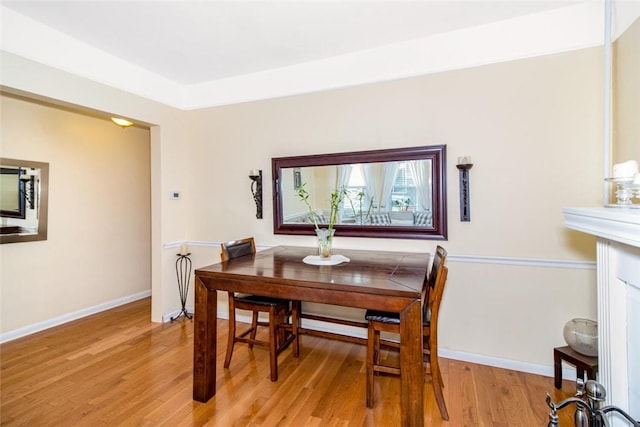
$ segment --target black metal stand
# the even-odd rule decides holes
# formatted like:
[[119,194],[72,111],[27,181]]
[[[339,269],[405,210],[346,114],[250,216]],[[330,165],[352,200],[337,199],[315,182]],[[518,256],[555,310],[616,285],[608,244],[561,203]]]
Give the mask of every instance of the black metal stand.
[[249,177],[251,180],[251,190],[254,200],[256,204],[256,218],[261,219],[263,218],[263,207],[262,205],[263,201],[262,178],[262,170],[258,170],[258,175],[250,175]]
[[469,170],[472,168],[473,164],[458,164],[457,167],[459,170],[460,200],[460,221],[470,222],[470,201],[469,178]]
[[177,254],[178,258],[176,261],[176,272],[177,280],[181,303],[181,310],[179,314],[169,320],[173,321],[184,315],[187,319],[192,319],[192,315],[186,310],[186,301],[188,293],[190,277],[191,277],[192,263],[189,257],[190,253],[185,255]]

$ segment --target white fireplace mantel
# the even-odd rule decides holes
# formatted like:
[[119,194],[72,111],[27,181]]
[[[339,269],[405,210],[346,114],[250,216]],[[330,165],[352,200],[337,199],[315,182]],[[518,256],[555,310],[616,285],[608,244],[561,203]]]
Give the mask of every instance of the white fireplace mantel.
[[569,228],[597,236],[608,240],[615,241],[640,248],[640,209],[624,208],[603,208],[564,208],[565,225]]
[[[640,209],[632,208],[603,208],[564,208],[565,225],[569,228],[597,236],[597,265],[599,352],[599,381],[607,390],[606,404],[617,405],[636,419],[640,418]],[[629,425],[621,419],[615,418],[610,423],[615,426],[624,426]]]

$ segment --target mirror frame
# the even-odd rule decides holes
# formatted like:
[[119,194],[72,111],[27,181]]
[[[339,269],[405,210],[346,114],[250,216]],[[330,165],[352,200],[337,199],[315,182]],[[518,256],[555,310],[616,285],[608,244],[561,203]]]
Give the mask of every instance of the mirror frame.
[[355,225],[335,224],[336,235],[352,237],[381,238],[423,239],[432,240],[447,240],[446,150],[446,145],[434,145],[403,148],[363,151],[287,157],[272,158],[273,212],[274,234],[307,235],[315,235],[313,224],[305,224],[283,223],[283,205],[280,196],[280,184],[282,173],[282,169],[289,168],[397,161],[418,160],[432,160],[432,198],[434,205],[432,209],[433,227],[362,225]]
[[33,241],[47,240],[48,228],[48,194],[49,172],[49,163],[33,161],[4,158],[0,158],[0,165],[5,166],[17,166],[25,168],[35,168],[40,169],[39,204],[38,205],[38,232],[24,235],[14,234],[0,235],[0,244]]

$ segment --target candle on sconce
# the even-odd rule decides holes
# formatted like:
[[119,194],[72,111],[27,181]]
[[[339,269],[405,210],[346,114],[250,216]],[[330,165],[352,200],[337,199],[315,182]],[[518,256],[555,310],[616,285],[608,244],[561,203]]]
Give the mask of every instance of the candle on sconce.
[[180,255],[182,255],[184,256],[188,254],[188,245],[186,244],[182,244],[180,247]]
[[472,164],[471,156],[460,156],[462,157],[458,157],[458,159],[457,164],[460,165]]
[[251,169],[253,170],[250,170],[250,176],[258,176],[260,175],[260,171],[255,169]]

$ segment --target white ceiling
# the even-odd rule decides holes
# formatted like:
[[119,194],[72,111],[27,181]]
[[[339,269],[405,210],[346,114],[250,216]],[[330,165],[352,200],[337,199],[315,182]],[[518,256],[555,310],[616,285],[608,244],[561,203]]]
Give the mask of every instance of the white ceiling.
[[[476,27],[583,3],[585,0],[512,0],[490,1],[479,0],[383,1],[71,1],[14,1],[2,0],[0,4],[19,15],[65,35],[89,48],[123,61],[180,87],[209,84],[220,80],[262,73],[331,58],[337,58],[422,39],[467,28]],[[42,35],[40,42],[45,43],[48,37]]]
[[315,2],[165,1],[2,1],[5,6],[57,30],[152,72],[181,84],[191,84],[262,71],[344,54],[388,44],[420,38],[435,34],[488,23],[567,5],[567,1],[424,1],[405,2],[333,1]]

